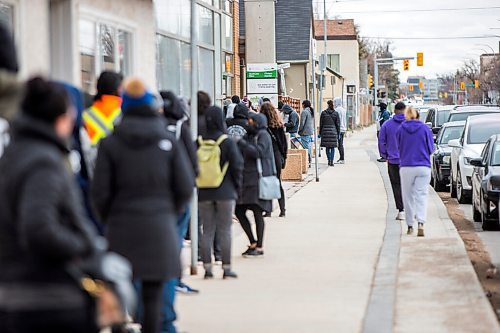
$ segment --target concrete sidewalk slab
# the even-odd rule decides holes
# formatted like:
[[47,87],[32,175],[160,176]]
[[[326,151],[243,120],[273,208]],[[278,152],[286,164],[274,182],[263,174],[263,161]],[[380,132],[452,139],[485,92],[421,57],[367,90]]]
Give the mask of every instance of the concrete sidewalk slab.
[[360,332],[370,292],[373,275],[385,228],[386,203],[384,186],[380,178],[377,166],[372,163],[361,143],[374,134],[374,131],[364,131],[352,136],[346,143],[347,165],[338,165],[323,172],[319,183],[311,182],[288,201],[287,219],[272,218],[266,222],[265,259],[243,259],[240,254],[246,247],[248,242],[241,233],[235,237],[233,247],[234,256],[233,267],[240,277],[233,281],[220,281],[221,272],[215,270],[216,279],[212,281],[202,281],[202,271],[199,276],[187,278],[186,282],[202,290],[198,297],[178,297],[179,328],[190,333],[203,332],[231,333],[262,332],[284,333],[323,332]]

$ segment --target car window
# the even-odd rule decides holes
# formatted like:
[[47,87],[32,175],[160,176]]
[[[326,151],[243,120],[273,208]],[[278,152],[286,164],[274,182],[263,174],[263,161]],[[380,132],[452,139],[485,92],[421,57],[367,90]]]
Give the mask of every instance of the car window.
[[467,120],[468,117],[476,115],[482,115],[492,113],[494,112],[460,112],[456,113],[450,114],[448,121],[448,122],[457,121],[462,121]]
[[493,148],[492,153],[491,165],[494,166],[500,166],[500,144],[498,141]]
[[482,122],[478,123],[474,123],[469,126],[467,138],[467,144],[481,144],[486,143],[491,136],[495,134],[500,134],[500,125],[496,122]]
[[424,110],[419,110],[419,119],[423,122],[425,122],[427,117],[427,115],[429,111],[430,110],[426,109]]
[[437,111],[437,126],[441,126],[446,122],[449,117],[450,113],[451,110],[439,110],[441,111]]
[[448,144],[449,141],[453,140],[458,139],[461,137],[464,127],[462,126],[455,126],[453,127],[447,127],[441,130],[440,136],[438,142],[440,144]]

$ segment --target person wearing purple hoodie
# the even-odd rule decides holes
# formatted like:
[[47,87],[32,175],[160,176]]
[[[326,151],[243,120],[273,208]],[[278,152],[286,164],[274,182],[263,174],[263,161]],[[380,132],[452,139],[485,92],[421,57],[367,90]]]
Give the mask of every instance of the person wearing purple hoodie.
[[378,146],[381,157],[388,161],[387,162],[388,172],[398,213],[396,220],[404,220],[404,208],[401,190],[400,169],[400,159],[396,134],[402,124],[405,120],[404,112],[406,107],[403,102],[398,102],[395,106],[395,115],[384,123],[380,130],[378,138]]
[[403,201],[405,209],[408,229],[407,233],[412,235],[414,220],[418,222],[418,232],[417,236],[424,237],[424,226],[427,214],[427,201],[428,189],[431,177],[431,167],[430,156],[434,149],[433,135],[429,127],[419,120],[419,115],[417,110],[409,106],[405,112],[405,116],[406,120],[397,132],[397,141],[400,159],[400,172]]

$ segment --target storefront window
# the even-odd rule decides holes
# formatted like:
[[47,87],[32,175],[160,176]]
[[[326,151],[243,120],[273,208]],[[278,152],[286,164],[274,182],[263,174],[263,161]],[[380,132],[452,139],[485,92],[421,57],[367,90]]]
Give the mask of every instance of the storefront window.
[[12,32],[14,29],[14,9],[13,5],[5,3],[0,1],[0,23],[4,25],[10,29]]
[[96,22],[91,20],[81,19],[79,22],[79,34],[82,89],[87,92],[91,93],[95,93],[95,88],[97,76],[103,71],[107,70],[120,72],[125,75],[130,75],[132,71],[132,35],[131,33],[108,24]]
[[154,1],[156,12],[157,25],[160,30],[177,35],[188,38],[190,37],[190,21],[191,17],[190,12],[191,0],[156,0]]
[[181,41],[164,36],[158,35],[157,73],[158,85],[159,90],[170,90],[181,96],[188,97],[190,96],[191,68],[190,45]]
[[199,40],[202,42],[210,45],[214,45],[214,40],[213,17],[213,12],[205,7],[198,6],[199,16]]
[[215,91],[214,82],[214,52],[203,48],[199,48],[199,84],[200,90],[207,91],[205,92],[209,93],[213,99]]
[[232,7],[233,0],[221,0],[223,3],[223,7],[222,5],[223,10],[227,12],[228,13],[232,14],[233,5]]
[[232,19],[230,16],[226,15],[222,15],[222,48],[226,50],[232,50],[233,45],[233,30]]

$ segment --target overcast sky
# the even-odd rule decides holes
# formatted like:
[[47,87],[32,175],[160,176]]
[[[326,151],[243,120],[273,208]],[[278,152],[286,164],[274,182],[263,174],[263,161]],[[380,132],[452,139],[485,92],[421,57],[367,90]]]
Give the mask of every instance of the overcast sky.
[[[492,8],[479,10],[416,12],[411,10],[417,9],[421,10],[443,8],[500,7],[500,0],[424,0],[414,1],[392,0],[327,0],[327,12],[330,18],[337,16],[341,18],[353,18],[360,27],[362,36],[403,38],[414,37],[440,37],[500,35],[500,29],[490,29],[495,27],[500,28],[500,8]],[[416,52],[424,52],[424,67],[417,67],[415,61],[410,63],[410,71],[404,72],[401,64],[397,65],[402,72],[401,79],[406,80],[407,75],[421,75],[432,78],[441,73],[452,72],[467,58],[479,59],[479,55],[486,52],[491,53],[489,46],[498,52],[500,37],[479,39],[427,40],[392,39],[394,47],[393,52],[394,56],[416,56]],[[313,4],[318,7],[321,16],[323,12],[323,5],[321,0],[313,0]],[[388,11],[401,10],[405,12],[381,12],[373,13],[373,11]],[[347,13],[364,11],[368,13]]]

